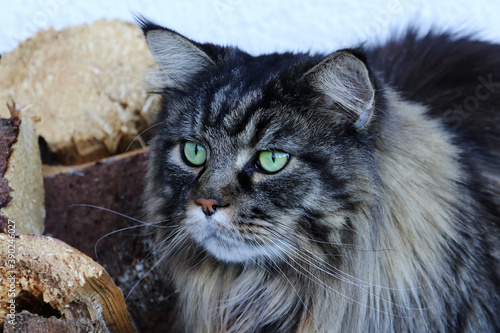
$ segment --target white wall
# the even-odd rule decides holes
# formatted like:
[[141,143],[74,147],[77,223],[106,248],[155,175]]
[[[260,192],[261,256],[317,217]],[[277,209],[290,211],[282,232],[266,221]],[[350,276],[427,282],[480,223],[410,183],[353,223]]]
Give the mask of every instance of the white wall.
[[139,0],[114,1],[96,0],[0,0],[2,4],[0,12],[0,53],[12,50],[20,41],[25,39],[38,29],[45,29],[51,26],[58,28],[72,25],[92,22],[101,17],[132,20],[135,11],[201,42],[207,41],[225,44],[235,44],[254,54],[259,53],[285,50],[330,52],[340,47],[350,46],[361,41],[372,41],[377,38],[384,38],[391,29],[412,22],[425,29],[431,25],[465,31],[478,31],[483,38],[500,42],[500,0],[457,1],[417,0],[328,1],[324,0],[180,0],[149,1]]

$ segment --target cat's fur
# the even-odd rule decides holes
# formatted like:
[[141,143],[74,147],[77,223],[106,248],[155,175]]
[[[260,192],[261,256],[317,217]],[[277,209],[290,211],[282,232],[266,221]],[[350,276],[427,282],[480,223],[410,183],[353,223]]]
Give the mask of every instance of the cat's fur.
[[[285,53],[254,57],[236,48],[196,43],[160,26],[144,21],[140,22],[149,45],[159,65],[163,108],[159,118],[160,128],[151,145],[147,195],[149,222],[155,222],[154,252],[176,288],[178,304],[176,331],[193,332],[499,332],[500,324],[500,46],[440,32],[420,36],[412,30],[378,47],[340,50],[329,56]],[[257,153],[268,149],[290,153],[290,161],[281,171],[271,174],[261,171],[256,162]],[[180,148],[185,141],[194,141],[207,147],[207,161],[201,168],[190,167],[184,159]],[[215,199],[220,203],[212,216],[204,214],[197,198]]]

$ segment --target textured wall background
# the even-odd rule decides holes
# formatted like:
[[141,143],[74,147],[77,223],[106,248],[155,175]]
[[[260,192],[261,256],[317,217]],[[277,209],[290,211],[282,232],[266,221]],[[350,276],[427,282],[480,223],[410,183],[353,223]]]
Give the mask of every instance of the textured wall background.
[[166,0],[162,1],[128,0],[1,0],[2,6],[0,13],[0,53],[10,51],[21,41],[32,35],[34,31],[52,26],[59,29],[65,26],[92,22],[100,18],[121,18],[128,21],[133,21],[133,13],[140,13],[163,25],[167,26],[201,42],[207,41],[225,44],[236,44],[253,54],[283,50],[331,52],[335,49],[365,41],[371,42],[379,38],[385,38],[392,29],[402,27],[411,22],[424,29],[434,26],[469,32],[477,32],[482,38],[500,42],[500,1],[484,0],[458,0],[454,1],[416,0],[412,1],[400,0],[345,1],[337,0],[251,0]]

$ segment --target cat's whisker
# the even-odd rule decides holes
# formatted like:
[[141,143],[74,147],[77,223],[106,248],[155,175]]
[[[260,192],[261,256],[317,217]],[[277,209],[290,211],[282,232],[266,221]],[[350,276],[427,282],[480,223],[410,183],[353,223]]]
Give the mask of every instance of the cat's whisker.
[[[159,223],[163,221],[149,223],[151,222],[145,222],[127,215],[118,212],[107,208],[95,205],[89,204],[72,204],[67,207],[87,207],[101,210],[118,215],[127,219],[141,224],[145,226],[158,224]],[[169,220],[164,220],[167,221]]]
[[[278,228],[275,227],[274,229],[282,229],[283,233],[278,232],[275,236],[288,239],[291,243],[295,244],[299,248],[303,247],[299,243],[306,243],[310,242],[318,244],[322,244],[342,248],[352,249],[356,251],[360,251],[373,252],[378,250],[363,249],[355,245],[350,244],[336,243],[325,241],[316,240],[305,236],[299,233],[295,230],[290,227],[288,231],[282,226],[278,226],[279,223],[277,223]],[[329,253],[318,252],[315,254],[319,254],[330,257],[334,257],[353,258],[353,255],[342,253],[335,254]],[[274,232],[273,228],[265,228],[272,232]],[[297,240],[292,240],[292,236]]]
[[[321,259],[304,247],[296,248],[290,244],[282,241],[282,239],[278,240],[287,247],[289,251],[293,253],[305,263],[318,270],[326,274],[343,281],[343,282],[357,286],[374,297],[389,303],[389,304],[409,310],[422,310],[422,308],[414,308],[398,305],[374,293],[367,288],[375,288],[401,292],[412,291],[418,288],[395,288],[377,285],[355,277],[346,273],[327,262]],[[315,261],[319,264],[314,264]],[[325,268],[321,267],[325,265]],[[333,272],[337,272],[339,275]]]
[[162,251],[158,250],[165,244],[168,243],[173,236],[174,235],[182,231],[183,227],[176,226],[172,226],[176,228],[177,229],[167,235],[164,239],[159,242],[156,243],[155,246],[150,249],[147,254],[144,258],[144,260],[148,259],[150,256]]
[[150,126],[142,131],[130,142],[125,151],[126,152],[128,152],[130,148],[136,140],[140,140],[138,139],[142,137],[142,135],[150,130],[155,127],[163,124],[163,122],[159,122]]
[[[356,251],[363,252],[370,252],[377,256],[381,256],[384,258],[391,260],[401,260],[401,258],[396,258],[392,256],[386,256],[378,253],[387,252],[392,252],[396,253],[400,256],[405,256],[408,260],[417,261],[419,260],[410,255],[401,252],[396,249],[389,248],[385,249],[373,249],[363,248],[357,245],[331,242],[327,241],[323,241],[311,238],[299,233],[291,227],[285,224],[278,221],[273,221],[273,223],[287,234],[290,234],[296,237],[306,241],[315,243],[328,245],[335,246],[342,248],[348,248]],[[330,256],[345,256],[344,254],[340,255],[334,254],[326,254],[320,252],[320,254]]]
[[[167,237],[157,244],[152,248],[144,259],[147,260],[150,255],[157,253],[161,253],[161,256],[155,260],[155,263],[152,268],[139,279],[134,285],[128,293],[126,299],[127,299],[132,292],[146,276],[152,272],[156,268],[168,257],[173,255],[173,250],[179,250],[181,243],[189,237],[183,232],[183,228],[181,227],[170,233]],[[168,245],[162,248],[161,247],[166,244]],[[160,250],[157,248],[161,248]]]
[[169,251],[171,256],[175,256],[194,241],[184,232],[184,228],[179,228],[178,233],[172,242],[172,247],[167,250]]
[[[283,230],[284,232],[291,233],[300,238],[307,241],[322,244],[332,245],[344,247],[359,248],[357,245],[351,244],[335,243],[311,238],[301,234],[295,229],[288,225],[277,220],[273,220],[273,226],[277,226]],[[370,251],[372,250],[365,249],[361,249],[360,250],[366,251]]]
[[[161,225],[157,225],[168,221],[171,219],[167,219],[153,222],[145,222],[140,220],[118,212],[104,207],[88,204],[72,204],[67,207],[87,207],[104,211],[120,216],[132,221],[139,223],[139,225],[136,225],[122,228],[109,232],[102,236],[95,242],[94,247],[94,254],[98,263],[99,261],[99,257],[97,253],[97,249],[101,241],[110,236],[115,234],[129,230],[147,227],[163,228],[168,229],[176,227],[175,225],[167,225],[169,226]],[[147,236],[147,234],[142,233],[143,236]]]
[[[277,241],[284,245],[287,249],[289,251],[294,254],[299,259],[303,260],[306,264],[311,264],[312,267],[317,269],[322,272],[332,276],[333,277],[344,281],[345,282],[350,282],[350,281],[340,276],[336,275],[332,272],[329,272],[318,265],[314,265],[311,261],[311,259],[317,260],[320,264],[328,264],[323,261],[324,260],[319,259],[314,255],[304,258],[303,252],[306,250],[302,247],[295,247],[290,244],[291,243],[285,242],[284,242],[282,238],[277,238]],[[268,237],[268,241],[272,242],[275,244],[277,243]],[[330,268],[334,268],[333,266]]]
[[[96,261],[99,261],[97,250],[99,243],[106,238],[110,236],[124,231],[151,226],[156,224],[165,222],[168,220],[163,220],[159,221],[150,223],[146,223],[142,225],[138,225],[121,228],[110,232],[102,236],[98,239],[94,245],[94,253],[96,257]],[[142,236],[146,236],[149,234],[143,233]],[[175,226],[168,226],[171,227],[177,227]]]
[[[196,263],[190,266],[189,271],[191,271],[195,269],[197,267],[203,264],[203,263],[209,256],[209,254],[205,251],[200,251],[194,259],[195,262]],[[202,257],[200,259],[200,256],[204,256]],[[189,238],[188,240],[190,240]]]
[[[423,288],[421,286],[414,288],[397,288],[378,285],[355,277],[346,273],[334,266],[326,262],[324,262],[314,256],[305,256],[298,251],[294,251],[298,258],[309,264],[314,268],[326,274],[339,279],[345,283],[354,285],[367,293],[374,298],[379,299],[393,306],[399,307],[408,310],[428,310],[428,308],[422,308],[420,307],[416,308],[400,305],[381,296],[370,290],[374,288],[379,289],[400,292],[414,291]],[[323,268],[317,264],[314,264],[313,258],[321,264],[327,267]],[[331,270],[338,272],[334,274]]]
[[[348,296],[343,294],[337,290],[334,289],[330,286],[325,283],[318,277],[310,273],[310,271],[295,260],[291,256],[287,255],[287,257],[292,263],[285,259],[282,255],[278,254],[283,261],[284,262],[297,273],[305,277],[319,286],[328,291],[330,291],[342,297],[347,299],[352,302],[357,304],[371,309],[376,311],[380,311],[380,310],[373,308],[354,299]],[[294,251],[294,249],[289,247],[289,245],[283,242],[280,242],[286,247],[290,250]],[[297,267],[301,268],[303,270],[299,270]],[[307,274],[303,272],[309,273]]]
[[[275,260],[271,260],[271,262],[275,267],[275,268],[280,274],[287,282],[292,288],[297,296],[299,300],[309,314],[316,320],[315,316],[314,315],[302,298],[296,288],[283,271],[279,266],[278,264],[273,261]],[[271,248],[271,251],[273,251],[275,255],[279,257],[282,261],[286,261],[286,259],[276,250]]]
[[[153,87],[157,86],[157,85],[151,82],[149,82],[146,80],[144,75],[138,76],[133,75],[129,74],[117,74],[113,76],[116,77],[120,77],[132,79],[136,80],[146,85],[147,86]],[[150,72],[155,72],[153,71],[147,71]]]
[[[170,255],[169,251],[165,251],[162,255],[148,271],[134,284],[127,294],[125,298],[126,302],[131,294],[135,289],[149,274],[161,264],[162,264],[163,260]],[[181,236],[186,237],[185,233]],[[175,237],[172,242],[174,243],[175,241]]]
[[[323,282],[320,278],[313,274],[311,274],[309,270],[291,257],[289,255],[288,258],[292,261],[294,265],[291,264],[286,260],[281,257],[284,261],[286,263],[298,273],[309,279],[325,289],[343,297],[348,299],[350,301],[359,305],[383,314],[406,319],[410,317],[405,316],[395,315],[394,313],[385,311],[366,304],[364,304],[344,294],[339,291],[334,289],[330,286]],[[322,272],[332,276],[338,278],[347,283],[355,285],[375,297],[391,305],[401,308],[405,310],[428,310],[424,308],[413,308],[397,304],[389,300],[385,299],[378,295],[368,290],[362,286],[350,280],[341,278],[330,272],[324,270],[318,267],[313,267],[321,270]],[[293,252],[295,252],[294,248],[283,242],[281,243],[287,247]],[[311,264],[306,258],[300,258],[306,264]],[[304,271],[310,274],[306,274],[300,270],[293,266],[295,265],[303,269]]]
[[158,253],[167,253],[171,255],[175,254],[170,251],[174,250],[177,251],[179,247],[180,241],[183,237],[187,237],[184,231],[185,227],[180,227],[170,233],[155,245],[148,255]]
[[[329,256],[329,254],[321,252],[314,252],[309,249],[299,245],[299,243],[292,240],[289,244],[290,249],[293,249],[295,253],[303,257],[303,260],[307,262],[309,260],[313,259],[322,265],[325,265],[326,267],[325,273],[330,274],[335,271],[349,279],[344,282],[349,282],[357,285],[358,286],[372,287],[394,291],[406,292],[407,291],[412,291],[426,287],[426,285],[409,288],[398,288],[383,286],[371,283],[347,274],[328,262],[317,257],[319,253],[324,256]],[[290,236],[285,235],[280,233],[273,230],[269,231],[274,234],[279,240],[286,239],[291,240]],[[298,238],[303,238],[303,236],[295,233],[286,233]],[[337,256],[344,257],[354,258],[354,256],[342,254],[340,254]],[[321,267],[317,266],[318,269],[323,270]],[[339,278],[339,276],[332,275],[335,277]],[[292,244],[296,246],[295,249]]]

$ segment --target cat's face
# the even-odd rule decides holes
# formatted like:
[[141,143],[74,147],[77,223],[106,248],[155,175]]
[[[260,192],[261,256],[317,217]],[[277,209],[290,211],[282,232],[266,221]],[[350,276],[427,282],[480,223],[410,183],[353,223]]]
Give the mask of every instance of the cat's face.
[[[294,249],[303,248],[316,252],[340,244],[349,244],[355,232],[348,216],[365,194],[370,162],[365,128],[371,114],[374,101],[372,86],[366,69],[360,60],[349,54],[334,55],[320,63],[304,55],[270,55],[254,58],[238,50],[196,45],[176,34],[153,26],[150,30],[145,29],[148,42],[159,64],[165,81],[160,129],[152,144],[149,183],[150,213],[156,220],[169,219],[167,224],[176,225],[177,236],[189,239],[194,246],[219,260],[227,262],[244,262],[269,258],[274,261],[293,256]],[[352,72],[347,82],[326,82],[322,75],[325,70],[338,71],[334,76],[338,80],[348,72]],[[346,85],[354,91],[345,97]],[[332,93],[345,95],[333,100]],[[159,233],[159,242],[168,235]]]

